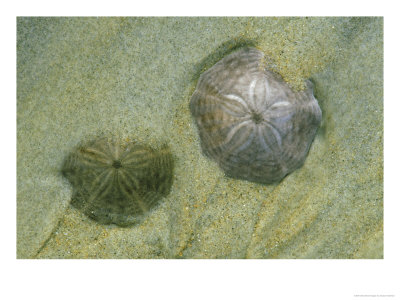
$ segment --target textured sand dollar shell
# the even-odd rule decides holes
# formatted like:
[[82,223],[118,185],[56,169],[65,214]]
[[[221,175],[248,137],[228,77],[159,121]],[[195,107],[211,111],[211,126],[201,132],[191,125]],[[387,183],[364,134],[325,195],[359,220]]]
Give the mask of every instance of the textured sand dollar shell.
[[128,143],[122,141],[105,138],[101,138],[90,142],[74,150],[66,159],[63,166],[62,173],[71,183],[74,189],[71,204],[91,218],[103,224],[109,224],[113,223],[122,226],[126,226],[136,223],[139,217],[151,210],[163,197],[169,194],[172,183],[173,167],[173,159],[167,147],[155,150],[148,146],[139,144],[134,142]]
[[244,48],[227,56],[201,75],[194,93],[190,102],[190,109],[198,128],[203,152],[209,157],[217,161],[220,166],[229,177],[264,183],[270,183],[278,181],[303,164],[320,123],[322,115],[317,101],[314,97],[312,84],[309,80],[305,91],[295,92],[284,82],[280,76],[266,69],[263,64],[265,54],[254,48]]

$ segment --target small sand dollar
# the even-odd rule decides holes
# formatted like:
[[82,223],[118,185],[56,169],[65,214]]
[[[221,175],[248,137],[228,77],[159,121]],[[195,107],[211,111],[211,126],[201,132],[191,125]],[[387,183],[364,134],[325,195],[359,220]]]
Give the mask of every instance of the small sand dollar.
[[128,226],[137,222],[139,218],[151,210],[161,199],[169,194],[171,188],[173,176],[173,157],[166,146],[156,150],[148,146],[132,142],[128,143],[116,139],[100,138],[78,147],[68,156],[64,163],[62,170],[63,175],[69,180],[74,189],[71,204],[91,218],[103,224],[116,224],[120,226]]
[[244,48],[227,56],[201,75],[194,93],[191,98],[190,109],[198,128],[203,152],[209,157],[215,160],[228,176],[235,178],[264,183],[270,183],[279,181],[292,171],[302,166],[321,121],[322,113],[317,101],[313,94],[313,86],[310,80],[306,82],[307,88],[303,91],[294,92],[280,76],[267,69],[264,65],[264,53],[254,48]]

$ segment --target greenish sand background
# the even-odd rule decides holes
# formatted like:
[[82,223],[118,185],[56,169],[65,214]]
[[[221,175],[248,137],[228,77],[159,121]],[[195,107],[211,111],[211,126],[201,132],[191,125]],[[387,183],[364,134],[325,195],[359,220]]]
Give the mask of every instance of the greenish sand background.
[[[17,18],[17,258],[383,258],[383,18],[25,18]],[[323,121],[304,166],[291,174],[279,184],[264,185],[227,178],[215,163],[202,154],[196,129],[191,117],[188,104],[195,87],[199,74],[236,48],[245,45],[252,45],[265,52],[270,59],[270,65],[296,89],[301,89],[304,78],[311,78],[315,84],[315,94],[323,112]],[[99,225],[69,205],[72,188],[59,172],[64,158],[77,144],[99,134],[110,134],[155,145],[165,142],[169,144],[176,160],[174,183],[170,195],[139,225],[128,228]]]

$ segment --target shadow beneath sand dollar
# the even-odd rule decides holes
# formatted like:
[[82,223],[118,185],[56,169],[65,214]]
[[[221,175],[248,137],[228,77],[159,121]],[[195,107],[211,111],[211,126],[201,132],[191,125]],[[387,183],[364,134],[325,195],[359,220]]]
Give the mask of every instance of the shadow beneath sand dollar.
[[207,69],[211,67],[220,60],[224,57],[241,48],[246,47],[256,47],[257,41],[252,39],[248,39],[241,37],[237,37],[227,41],[223,43],[219,46],[211,53],[209,55],[194,66],[194,73],[191,79],[193,81],[198,80],[201,74]]

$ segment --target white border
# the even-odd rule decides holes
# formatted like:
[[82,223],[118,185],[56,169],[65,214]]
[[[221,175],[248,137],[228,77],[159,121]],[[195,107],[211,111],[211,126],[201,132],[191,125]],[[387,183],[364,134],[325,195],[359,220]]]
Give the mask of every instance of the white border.
[[[3,4],[1,23],[2,40],[1,69],[2,95],[1,99],[2,161],[2,188],[6,191],[1,200],[1,277],[2,287],[0,291],[3,299],[117,299],[128,298],[151,299],[161,298],[190,299],[355,299],[354,294],[395,295],[392,299],[398,299],[400,291],[395,281],[399,266],[399,193],[398,188],[399,158],[399,94],[398,89],[399,59],[398,30],[400,26],[396,12],[397,8],[385,5],[384,1],[333,1],[265,1],[263,5],[256,1],[227,2],[205,1],[190,2],[186,1],[64,1],[15,1],[7,7]],[[385,171],[385,260],[379,260],[160,260],[97,260],[93,261],[59,260],[42,261],[16,260],[15,201],[15,178],[16,112],[15,108],[16,80],[16,16],[65,16],[79,15],[88,16],[104,15],[111,16],[130,15],[135,16],[144,15],[148,16],[169,15],[173,16],[192,15],[261,15],[266,16],[311,15],[331,16],[340,15],[385,15],[385,143],[384,147]]]

